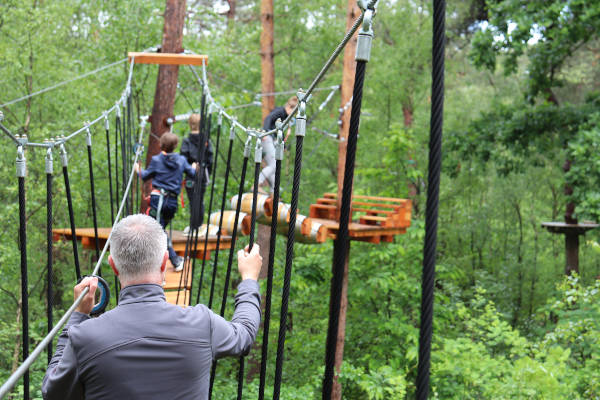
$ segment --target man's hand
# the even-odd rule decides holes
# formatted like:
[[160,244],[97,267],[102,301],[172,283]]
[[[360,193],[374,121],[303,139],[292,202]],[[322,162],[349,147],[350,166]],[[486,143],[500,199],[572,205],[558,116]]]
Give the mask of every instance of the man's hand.
[[134,166],[135,171],[138,175],[140,172],[140,165],[138,161]]
[[198,165],[198,164],[197,162],[193,162],[191,166],[193,169],[197,169]]
[[95,304],[95,294],[98,284],[98,279],[94,277],[85,277],[81,282],[74,287],[74,299],[77,299],[86,287],[89,287],[89,291],[84,297],[81,302],[75,310],[79,312],[85,314],[89,314],[92,310]]
[[258,280],[258,277],[261,269],[262,263],[262,258],[259,253],[259,246],[256,244],[254,244],[252,250],[248,253],[248,245],[242,250],[238,250],[238,269],[243,280],[248,279]]

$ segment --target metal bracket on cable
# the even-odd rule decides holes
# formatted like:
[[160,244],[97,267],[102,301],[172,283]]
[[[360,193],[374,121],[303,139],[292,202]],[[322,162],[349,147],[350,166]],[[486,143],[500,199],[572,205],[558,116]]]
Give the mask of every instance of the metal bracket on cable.
[[[361,29],[358,35],[355,57],[355,61],[360,61],[369,62],[372,44],[373,34],[372,23],[372,19],[374,15],[375,10],[369,7],[365,12],[363,21]],[[368,1],[363,0],[358,3],[363,3],[364,6],[368,5]]]
[[106,110],[103,114],[104,118],[104,124],[105,130],[109,130],[110,126],[109,124],[108,113]]
[[284,152],[283,131],[283,123],[281,119],[277,119],[276,123],[275,123],[277,131],[277,136],[275,146],[275,156],[276,160],[283,160],[284,156]]
[[216,106],[219,112],[217,121],[219,126],[223,125],[222,124],[223,114],[223,110],[218,108],[215,104],[215,108]]
[[119,118],[121,118],[121,102],[122,98],[117,101],[115,106],[116,116]]
[[255,160],[254,158],[255,163],[261,163],[262,161],[262,146],[261,142],[263,141],[261,139],[257,134],[256,138],[255,151]]
[[25,146],[27,142],[27,135],[17,136],[17,139],[20,143],[17,148],[16,171],[17,177],[22,178],[26,177],[27,171],[26,165],[25,150]]
[[86,143],[88,147],[91,147],[92,145],[92,140],[90,128],[89,122],[87,122],[85,123],[86,135]]
[[59,148],[59,152],[61,159],[63,168],[68,166],[68,157],[64,143],[61,142]]
[[[51,146],[47,148],[45,160],[45,170],[46,174],[53,174],[53,155],[52,153],[53,147],[51,144]],[[45,142],[50,144],[49,140],[45,140]]]
[[234,119],[233,119],[231,124],[230,131],[229,139],[232,140],[236,137],[235,132],[235,124],[236,120]]
[[249,158],[249,157],[251,153],[251,147],[252,135],[250,134],[250,130],[247,130],[248,137],[247,138],[245,143],[244,152],[244,157]]
[[305,136],[306,132],[306,102],[310,99],[310,95],[306,99],[306,94],[301,88],[297,94],[299,102],[298,107],[298,111],[296,117],[296,129],[295,136]]

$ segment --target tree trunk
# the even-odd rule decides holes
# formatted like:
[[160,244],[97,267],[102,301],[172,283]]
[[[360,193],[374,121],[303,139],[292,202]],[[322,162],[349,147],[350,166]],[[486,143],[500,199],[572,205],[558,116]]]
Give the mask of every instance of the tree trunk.
[[[261,18],[262,28],[260,40],[261,72],[261,81],[262,93],[273,93],[275,89],[274,78],[275,80],[273,38],[274,34],[273,0],[261,0]],[[266,117],[275,106],[275,100],[274,96],[262,96],[262,119],[264,120]]]
[[228,0],[229,10],[227,13],[227,17],[230,22],[233,22],[234,18],[235,20],[236,8],[236,0]]
[[[342,389],[338,378],[343,360],[347,307],[348,301],[347,297],[348,287],[348,270],[349,254],[347,254],[344,270],[337,337],[335,359],[335,372],[331,398],[334,400],[341,400],[342,396]],[[348,42],[344,51],[343,70],[343,78],[340,92],[342,109],[352,97],[356,67],[355,55],[357,39],[357,32],[352,39]],[[336,213],[338,220],[341,207],[343,182],[344,176],[348,136],[350,123],[351,108],[350,106],[342,116],[339,134],[340,141],[338,147],[338,170],[337,209]],[[360,14],[360,10],[357,6],[355,1],[349,0],[347,7],[347,18],[346,31],[351,28],[355,20]],[[337,253],[334,248],[334,255]]]
[[[172,116],[177,86],[178,76],[178,65],[160,65],[159,69],[152,113],[150,117],[151,129],[152,134],[149,137],[146,165],[149,165],[152,157],[160,152],[160,147],[159,138],[165,132],[169,131],[169,127],[166,122],[168,118]],[[179,53],[183,51],[182,44],[182,37],[185,18],[186,4],[186,0],[167,0],[164,16],[164,25],[161,52],[166,53]],[[141,212],[145,211],[147,204],[145,197],[151,192],[151,179],[144,183],[141,202]]]

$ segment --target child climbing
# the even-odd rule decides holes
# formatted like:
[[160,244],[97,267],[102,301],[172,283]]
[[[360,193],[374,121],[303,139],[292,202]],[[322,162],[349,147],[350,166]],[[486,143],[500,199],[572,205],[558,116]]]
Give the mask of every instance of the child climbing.
[[[275,173],[275,167],[276,163],[275,156],[274,140],[277,135],[267,135],[262,138],[262,154],[266,165],[261,171],[259,179],[259,189],[265,193],[271,193],[274,185]],[[267,131],[273,130],[276,126],[275,124],[278,119],[284,120],[291,113],[298,103],[298,97],[294,96],[289,98],[284,107],[277,107],[270,112],[263,122],[263,129]],[[285,138],[286,142],[290,132],[289,127]]]
[[[175,214],[178,207],[177,199],[181,189],[183,173],[192,178],[196,175],[196,162],[191,165],[187,162],[186,158],[177,153],[173,153],[178,144],[178,138],[174,133],[166,132],[161,136],[160,141],[161,153],[152,157],[151,161],[147,169],[141,170],[140,164],[136,164],[135,169],[143,180],[152,179],[152,183],[153,189],[151,193],[148,211],[149,215],[157,219],[164,230]],[[174,267],[177,272],[182,270],[184,265],[184,259],[176,254],[171,244],[168,242],[168,248],[169,258]]]

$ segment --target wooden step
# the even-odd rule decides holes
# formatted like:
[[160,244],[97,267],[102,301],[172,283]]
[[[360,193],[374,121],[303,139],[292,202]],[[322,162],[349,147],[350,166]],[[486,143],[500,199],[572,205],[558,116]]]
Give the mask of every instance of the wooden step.
[[[177,290],[173,291],[169,291],[165,292],[166,301],[169,303],[182,306],[185,307],[188,305],[189,301],[189,295],[190,291],[188,290],[176,291]],[[178,296],[178,292],[179,294],[179,299]]]
[[309,218],[318,218],[336,220],[336,211],[337,209],[335,205],[317,204],[311,204],[309,211]]
[[[167,267],[165,277],[165,283],[162,287],[166,290],[177,289],[179,288],[180,278],[182,287],[189,289],[191,288],[192,270],[190,261],[188,258],[187,264],[184,268],[184,270],[179,272],[174,271],[174,269],[169,260],[167,263]],[[182,278],[182,275],[184,272],[186,273]]]

